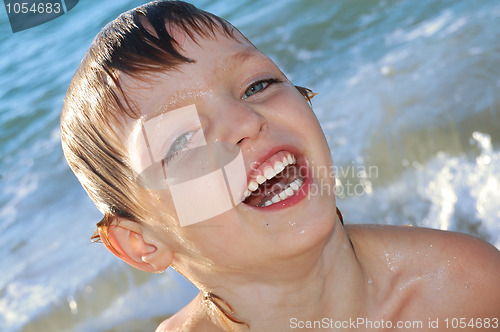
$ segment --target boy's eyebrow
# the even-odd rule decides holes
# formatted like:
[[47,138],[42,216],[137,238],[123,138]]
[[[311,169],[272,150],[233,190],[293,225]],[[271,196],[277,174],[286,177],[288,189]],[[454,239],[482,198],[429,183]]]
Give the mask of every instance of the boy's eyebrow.
[[224,59],[223,63],[223,68],[231,68],[242,63],[250,60],[255,58],[259,58],[263,60],[267,60],[269,58],[254,48],[249,48],[242,51],[236,53]]
[[[245,49],[229,56],[225,58],[222,62],[222,67],[216,68],[214,77],[221,71],[229,68],[233,68],[247,61],[258,59],[265,60],[270,60],[266,55],[262,53],[257,49],[253,47],[249,47]],[[150,114],[145,116],[145,120],[147,121],[164,113],[177,108],[170,109],[164,105],[161,105]],[[191,91],[187,90],[184,94],[187,94]]]

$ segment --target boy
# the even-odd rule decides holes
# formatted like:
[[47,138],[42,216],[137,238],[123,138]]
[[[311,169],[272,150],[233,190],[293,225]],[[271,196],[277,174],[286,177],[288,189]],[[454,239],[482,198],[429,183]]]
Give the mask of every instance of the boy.
[[104,28],[96,38],[79,68],[68,91],[61,119],[63,148],[69,164],[90,196],[104,215],[96,235],[110,251],[134,267],[151,272],[160,272],[171,266],[192,281],[200,290],[200,295],[181,311],[160,325],[157,331],[281,331],[301,327],[326,330],[405,328],[408,322],[417,322],[413,329],[431,329],[430,322],[438,321],[439,329],[451,328],[453,319],[467,319],[465,329],[498,329],[500,310],[500,285],[495,281],[500,269],[500,253],[489,244],[465,235],[418,228],[365,225],[342,225],[333,194],[334,180],[327,173],[314,170],[332,168],[330,152],[321,128],[309,105],[311,94],[307,89],[295,87],[271,60],[259,51],[237,30],[224,20],[182,2],[159,1],[147,4],[123,14]]

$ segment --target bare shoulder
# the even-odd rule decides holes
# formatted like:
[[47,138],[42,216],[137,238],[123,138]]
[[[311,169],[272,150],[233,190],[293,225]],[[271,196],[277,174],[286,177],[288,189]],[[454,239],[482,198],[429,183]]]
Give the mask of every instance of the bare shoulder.
[[185,324],[189,321],[192,314],[193,308],[195,305],[196,298],[178,312],[165,320],[157,327],[156,332],[165,332],[182,331],[186,330],[184,328]]
[[[359,239],[369,243],[382,245],[386,248],[397,247],[403,250],[406,248],[411,250],[429,246],[431,248],[435,247],[446,252],[451,251],[456,254],[460,254],[460,256],[468,257],[479,254],[484,255],[492,259],[499,259],[500,251],[488,242],[467,234],[450,231],[445,231],[421,227],[367,224],[352,224],[346,226],[346,230],[351,239]],[[463,248],[471,251],[469,252],[463,252]]]
[[187,305],[178,312],[161,323],[156,330],[156,332],[163,332],[186,331],[194,331],[200,320],[199,303],[199,296],[197,296]]
[[201,309],[200,305],[201,301],[201,295],[197,295],[191,302],[178,312],[164,321],[157,327],[156,332],[169,332],[180,331],[184,332],[191,331],[197,331],[218,332],[222,331],[219,327],[214,324]]
[[500,315],[500,284],[497,279],[500,274],[500,251],[492,245],[482,240],[469,235],[455,232],[408,226],[356,225],[347,225],[346,229],[355,249],[360,251],[360,255],[378,264],[399,277],[404,274],[408,280],[416,280],[415,284],[420,293],[429,298],[439,298],[441,306],[446,308],[451,312],[459,312],[471,315]]

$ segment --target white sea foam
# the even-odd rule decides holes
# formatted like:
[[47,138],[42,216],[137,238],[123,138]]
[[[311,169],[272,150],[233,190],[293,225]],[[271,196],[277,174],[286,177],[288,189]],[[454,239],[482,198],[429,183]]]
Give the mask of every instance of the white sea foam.
[[[153,276],[148,282],[141,285],[134,284],[128,291],[121,294],[103,311],[92,316],[92,320],[84,320],[74,328],[73,332],[84,332],[96,330],[110,330],[119,326],[125,326],[128,320],[134,319],[139,321],[159,317],[164,317],[164,319],[180,310],[184,306],[199,293],[197,289],[185,279],[172,270],[167,270],[164,274]],[[147,301],[143,300],[147,297]]]
[[[455,156],[444,153],[439,153],[425,164],[418,164],[408,165],[408,169],[403,173],[399,179],[388,184],[371,188],[371,193],[366,192],[361,196],[352,196],[340,200],[338,205],[345,208],[344,217],[349,222],[369,222],[391,224],[410,224],[445,230],[453,230],[473,234],[490,242],[500,249],[500,179],[500,151],[493,151],[490,136],[479,132],[474,132],[471,143],[477,145],[479,152],[474,156],[463,155]],[[363,205],[363,209],[358,208]]]
[[461,222],[467,220],[472,223],[479,222],[479,232],[487,235],[487,239],[500,249],[500,152],[493,152],[490,136],[474,131],[473,138],[481,149],[481,153],[472,161],[463,156],[459,157],[450,157],[440,153],[428,166],[430,170],[435,170],[430,174],[431,180],[424,192],[431,202],[431,207],[427,216],[423,221],[423,225],[443,229],[457,228]]
[[38,187],[38,176],[35,174],[28,174],[19,181],[15,187],[11,186],[4,188],[5,197],[9,197],[8,199],[0,209],[0,233],[4,231],[14,223],[16,219],[19,209],[22,209],[22,206],[20,206],[24,199]]
[[392,35],[387,36],[386,40],[388,43],[409,42],[419,38],[427,38],[432,36],[438,32],[444,27],[452,20],[454,15],[449,11],[444,11],[441,15],[433,19],[425,21],[418,25],[414,29],[408,30],[398,29],[391,34]]

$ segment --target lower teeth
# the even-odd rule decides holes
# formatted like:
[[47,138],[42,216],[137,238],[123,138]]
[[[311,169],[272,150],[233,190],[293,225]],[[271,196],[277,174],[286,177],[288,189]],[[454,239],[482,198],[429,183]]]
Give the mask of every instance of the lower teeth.
[[266,201],[266,202],[261,206],[266,207],[284,200],[294,195],[301,187],[303,183],[303,179],[297,179],[292,182],[281,192],[272,197],[271,199]]

